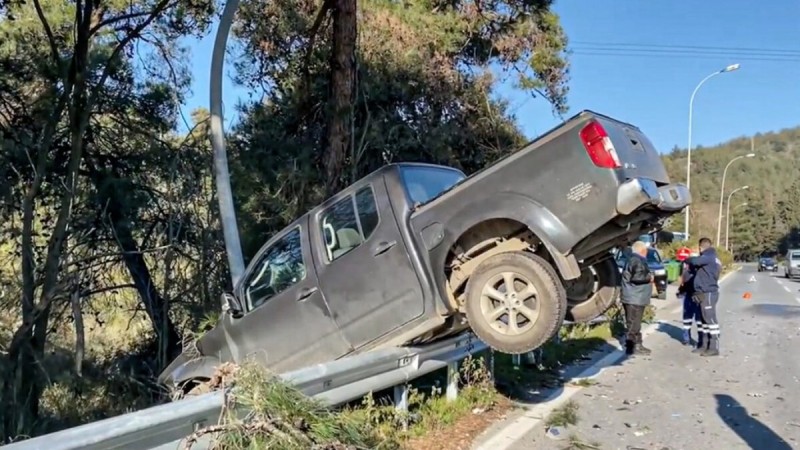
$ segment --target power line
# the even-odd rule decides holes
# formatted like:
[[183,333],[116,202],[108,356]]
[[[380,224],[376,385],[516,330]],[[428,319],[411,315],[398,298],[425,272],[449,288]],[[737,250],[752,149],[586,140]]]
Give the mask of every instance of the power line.
[[579,41],[570,41],[571,43],[579,45],[598,46],[607,48],[610,47],[620,47],[624,48],[639,47],[646,49],[679,49],[700,50],[730,52],[744,52],[771,53],[787,54],[793,56],[800,56],[800,49],[782,49],[766,48],[744,47],[731,47],[709,46],[688,45],[666,44],[627,43]]
[[572,48],[571,53],[578,56],[599,56],[622,57],[655,58],[675,58],[692,59],[717,60],[724,59],[728,60],[745,61],[786,62],[796,62],[800,63],[800,54],[797,57],[762,55],[722,54],[689,52],[659,52],[644,50],[637,50],[627,51],[615,49],[583,48]]

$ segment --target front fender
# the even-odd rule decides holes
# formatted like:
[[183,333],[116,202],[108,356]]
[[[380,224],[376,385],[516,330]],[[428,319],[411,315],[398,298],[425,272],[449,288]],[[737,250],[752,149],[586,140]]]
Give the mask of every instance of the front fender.
[[220,360],[212,356],[190,356],[185,353],[181,353],[177,358],[170,363],[158,377],[159,384],[176,387],[181,385],[187,381],[200,378],[205,379],[210,379],[216,369],[220,364]]
[[561,275],[565,279],[574,279],[580,277],[580,269],[576,259],[570,254],[570,250],[579,240],[564,223],[547,208],[530,198],[516,193],[503,193],[483,203],[476,209],[474,204],[465,205],[455,213],[448,223],[451,245],[465,232],[472,227],[487,220],[496,219],[510,219],[525,224],[543,243],[553,258]]

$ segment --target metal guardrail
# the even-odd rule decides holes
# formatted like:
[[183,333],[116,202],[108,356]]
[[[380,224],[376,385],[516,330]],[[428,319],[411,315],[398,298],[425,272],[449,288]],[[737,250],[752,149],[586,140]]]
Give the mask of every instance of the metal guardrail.
[[[401,409],[407,407],[409,381],[444,367],[448,368],[447,398],[453,399],[457,396],[458,362],[470,355],[486,349],[486,345],[469,332],[424,346],[383,349],[308,367],[280,375],[283,380],[294,385],[303,393],[318,399],[332,407],[360,398],[369,393],[394,387],[395,404]],[[183,439],[198,429],[218,423],[226,393],[219,391],[177,401],[72,428],[5,446],[9,450],[109,450],[114,449],[137,450],[176,450],[181,448]],[[207,449],[209,439],[202,439],[193,445],[193,449]]]

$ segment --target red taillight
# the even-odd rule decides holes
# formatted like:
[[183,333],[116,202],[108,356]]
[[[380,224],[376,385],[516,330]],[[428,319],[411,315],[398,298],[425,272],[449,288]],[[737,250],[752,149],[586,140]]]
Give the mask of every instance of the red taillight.
[[615,169],[621,166],[617,153],[605,129],[597,121],[590,121],[580,132],[580,137],[592,162],[597,166],[603,168]]

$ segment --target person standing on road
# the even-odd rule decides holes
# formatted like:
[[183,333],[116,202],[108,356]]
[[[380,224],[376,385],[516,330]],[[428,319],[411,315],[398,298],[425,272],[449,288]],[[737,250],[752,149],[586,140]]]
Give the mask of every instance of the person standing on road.
[[685,261],[682,266],[684,266],[681,277],[681,283],[678,289],[677,296],[683,298],[683,345],[689,345],[692,343],[691,334],[692,325],[696,323],[698,337],[696,343],[696,349],[700,349],[704,348],[705,336],[707,334],[706,325],[702,319],[702,313],[700,307],[693,300],[694,291],[693,284],[694,271]]
[[719,278],[721,273],[722,265],[710,239],[704,237],[699,240],[700,255],[687,260],[690,270],[694,272],[693,283],[694,294],[692,298],[701,310],[703,321],[706,325],[707,336],[705,347],[699,347],[694,351],[699,352],[701,356],[719,356],[719,342],[720,328],[716,312],[716,306],[719,299]]
[[645,309],[650,303],[652,288],[653,277],[649,269],[646,259],[648,248],[644,242],[636,241],[631,248],[631,253],[623,270],[621,300],[624,310],[626,322],[626,355],[647,355],[652,352],[642,345],[641,325]]

